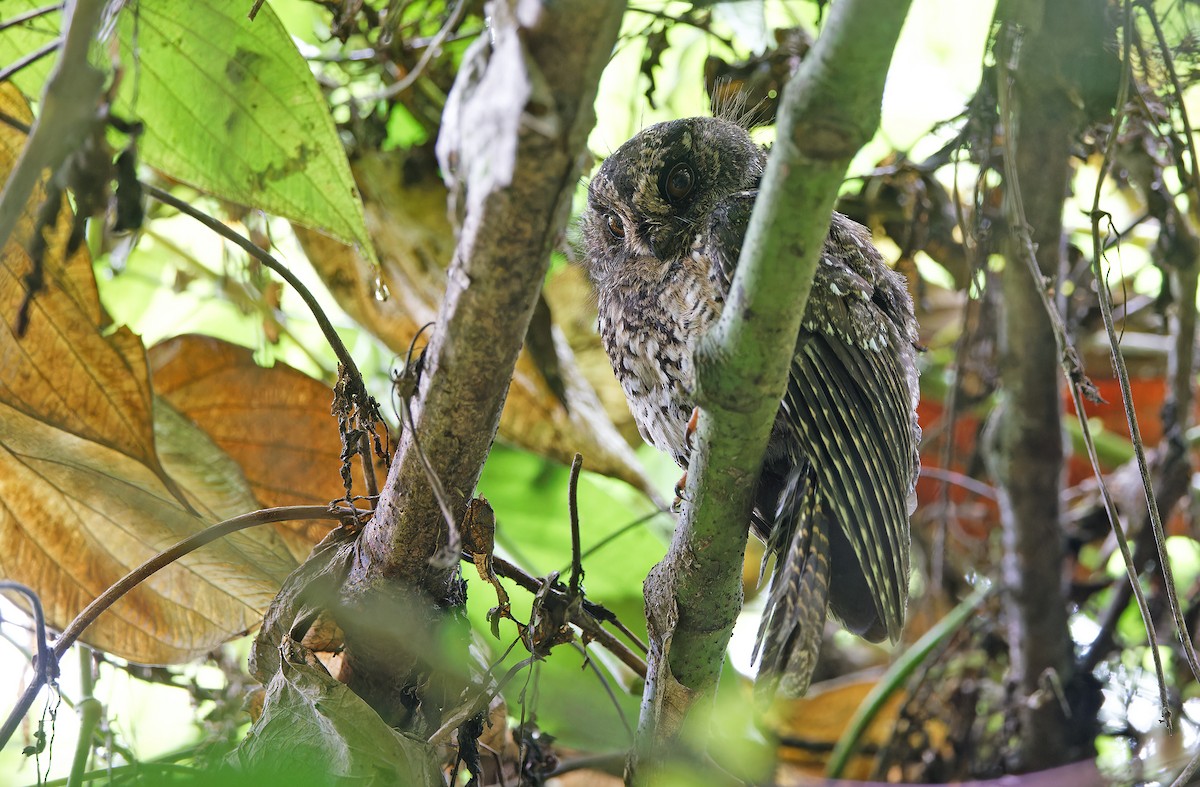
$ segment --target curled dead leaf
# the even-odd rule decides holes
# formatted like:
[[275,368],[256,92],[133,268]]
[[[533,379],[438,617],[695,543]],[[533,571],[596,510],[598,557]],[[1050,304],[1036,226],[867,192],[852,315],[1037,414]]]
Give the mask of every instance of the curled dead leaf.
[[[341,448],[336,420],[331,414],[332,388],[280,362],[269,368],[259,366],[248,349],[211,337],[187,335],[165,340],[148,351],[155,392],[210,436],[214,443],[236,463],[259,506],[323,505],[344,495],[339,473]],[[319,522],[282,523],[278,528],[296,559],[303,560],[331,527]]]

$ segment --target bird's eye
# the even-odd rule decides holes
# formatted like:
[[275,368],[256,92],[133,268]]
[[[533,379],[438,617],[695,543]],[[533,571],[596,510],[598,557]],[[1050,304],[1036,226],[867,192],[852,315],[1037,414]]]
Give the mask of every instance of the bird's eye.
[[694,171],[689,164],[681,162],[676,164],[669,172],[663,184],[665,195],[669,202],[677,203],[687,197],[693,188],[695,180]]
[[621,219],[617,214],[610,212],[605,215],[604,220],[611,235],[618,239],[623,239],[625,235],[625,230],[624,225]]

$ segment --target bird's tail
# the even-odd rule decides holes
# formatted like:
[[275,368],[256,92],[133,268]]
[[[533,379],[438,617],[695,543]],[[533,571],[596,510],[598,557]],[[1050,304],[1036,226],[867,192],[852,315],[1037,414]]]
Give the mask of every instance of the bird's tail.
[[776,565],[754,652],[754,658],[760,661],[755,693],[759,701],[768,703],[777,695],[792,698],[802,696],[809,687],[819,651],[828,608],[830,563],[829,520],[818,499],[815,482],[804,463],[799,463],[786,479],[778,504],[767,547],[767,555],[775,554]]

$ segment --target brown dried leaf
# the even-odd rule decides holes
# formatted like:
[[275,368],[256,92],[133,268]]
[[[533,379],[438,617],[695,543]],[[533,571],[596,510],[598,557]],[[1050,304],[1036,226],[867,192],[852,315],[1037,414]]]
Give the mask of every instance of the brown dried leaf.
[[[0,403],[0,575],[33,586],[40,595],[50,624],[60,629],[89,602],[135,566],[212,522],[185,510],[146,466],[112,449],[46,424]],[[97,620],[82,639],[110,653],[141,663],[172,663],[196,658],[222,642],[257,625],[266,606],[295,563],[272,531],[261,529],[240,533],[195,552],[149,579]]]
[[[251,350],[210,337],[190,335],[169,339],[149,349],[155,391],[202,430],[239,466],[255,498],[264,507],[299,505],[323,505],[344,495],[339,473],[341,447],[336,421],[329,412],[333,395],[332,388],[282,363],[268,369],[255,364]],[[332,526],[324,523],[300,522],[282,524],[279,529],[294,556],[301,561]]]
[[[185,491],[164,471],[155,448],[157,425],[173,456],[204,452],[207,437],[153,401],[141,340],[125,329],[106,335],[90,262],[85,252],[62,258],[70,218],[65,207],[56,225],[46,231],[45,287],[33,298],[28,331],[18,338],[14,321],[27,290],[23,279],[33,265],[24,245],[33,233],[33,215],[46,193],[38,188],[0,259],[0,450],[0,576],[28,584],[40,594],[50,625],[61,628],[95,597],[132,568],[225,515],[253,510],[254,500],[230,461],[211,451],[203,483],[190,483]],[[254,625],[295,563],[276,534],[263,529],[243,532],[193,553],[149,579],[105,614],[84,634],[84,641],[122,657],[147,664],[191,660]],[[20,133],[0,123],[0,178],[6,175],[25,140]],[[0,111],[28,120],[29,110],[12,86],[0,85]]]
[[[5,316],[0,342],[0,401],[48,424],[109,447],[151,467],[156,467],[149,390],[144,350],[139,339],[123,327],[107,337],[97,329],[107,321],[101,311],[89,256],[83,247],[68,259],[46,259],[46,287],[32,302],[27,333],[20,341],[15,335],[15,319],[25,293],[24,278],[35,265],[26,250],[34,232],[36,207],[45,199],[45,190],[38,186],[4,250],[0,276],[0,312]],[[6,124],[0,124],[0,171],[6,177],[25,143],[25,135]],[[30,113],[22,97],[10,84],[0,85],[0,111],[24,121],[30,121]],[[70,230],[70,218],[61,214],[56,225],[45,232],[49,255],[61,254]]]

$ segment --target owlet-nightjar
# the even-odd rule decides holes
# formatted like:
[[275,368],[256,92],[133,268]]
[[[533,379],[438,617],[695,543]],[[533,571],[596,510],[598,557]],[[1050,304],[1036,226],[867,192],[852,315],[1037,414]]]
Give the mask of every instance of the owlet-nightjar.
[[[847,629],[872,641],[898,638],[904,621],[909,579],[909,517],[918,467],[916,321],[903,277],[886,266],[865,228],[834,212],[796,343],[786,392],[776,417],[754,499],[751,527],[777,560],[756,646],[759,696],[799,696],[809,688],[828,611]],[[598,298],[600,336],[643,437],[686,469],[689,457],[687,426],[694,407],[694,349],[722,311],[766,161],[766,153],[739,125],[722,119],[693,118],[659,123],[637,134],[606,159],[590,183],[582,227],[586,266]]]

